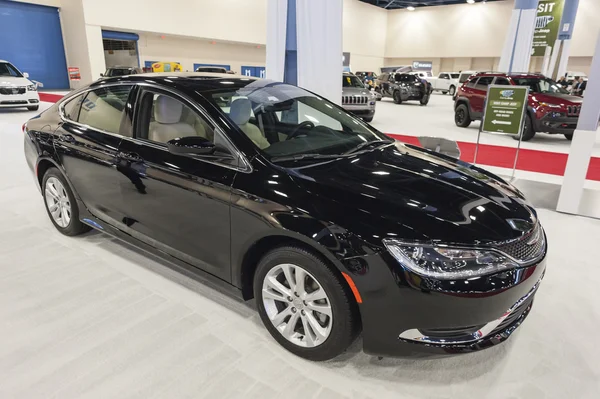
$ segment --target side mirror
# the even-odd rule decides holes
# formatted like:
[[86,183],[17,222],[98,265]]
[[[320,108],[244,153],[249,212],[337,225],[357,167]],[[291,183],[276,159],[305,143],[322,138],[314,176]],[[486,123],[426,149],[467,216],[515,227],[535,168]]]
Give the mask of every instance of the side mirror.
[[190,136],[188,137],[178,138],[168,141],[167,144],[169,152],[178,155],[212,155],[217,149],[215,144],[205,138],[198,136]]
[[23,75],[23,77],[28,79],[29,78],[29,74],[26,72],[24,72]]

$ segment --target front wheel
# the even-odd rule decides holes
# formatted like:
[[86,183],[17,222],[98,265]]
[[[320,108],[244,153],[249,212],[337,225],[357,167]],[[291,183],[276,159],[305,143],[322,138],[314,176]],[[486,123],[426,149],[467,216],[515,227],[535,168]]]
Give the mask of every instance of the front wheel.
[[428,104],[430,97],[430,95],[423,95],[421,99],[420,100],[420,104],[423,106]]
[[44,176],[42,184],[42,188],[46,209],[49,217],[57,230],[63,234],[69,236],[74,236],[82,234],[90,230],[90,227],[82,223],[79,219],[79,212],[76,200],[66,180],[57,168],[53,167],[48,170]]
[[331,359],[341,354],[352,344],[359,332],[359,322],[357,306],[349,289],[335,271],[313,254],[303,249],[291,246],[278,247],[265,255],[258,265],[254,279],[254,290],[258,311],[263,323],[275,340],[287,350],[301,357],[311,360],[322,361]]
[[[525,118],[522,135],[521,137],[521,141],[528,141],[532,139],[535,135],[536,133],[533,127],[531,116],[527,114]],[[519,135],[513,135],[513,139],[515,140],[519,140]]]
[[403,103],[402,102],[402,99],[401,94],[399,90],[395,90],[393,94],[393,99],[394,103],[399,104]]

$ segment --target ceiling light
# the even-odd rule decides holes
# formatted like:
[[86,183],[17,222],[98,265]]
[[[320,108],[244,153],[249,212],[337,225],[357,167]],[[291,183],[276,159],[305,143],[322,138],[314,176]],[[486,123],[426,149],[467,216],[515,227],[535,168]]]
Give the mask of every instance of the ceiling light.
[[412,11],[416,10],[414,9],[416,8],[412,6],[408,6],[407,9],[407,10]]
[[470,4],[474,4],[475,2],[475,0],[466,0],[466,2]]

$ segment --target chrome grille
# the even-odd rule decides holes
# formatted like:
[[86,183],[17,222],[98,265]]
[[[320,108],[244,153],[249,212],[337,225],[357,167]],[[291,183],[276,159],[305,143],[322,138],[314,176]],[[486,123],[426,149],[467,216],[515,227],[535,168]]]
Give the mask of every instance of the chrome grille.
[[4,95],[23,94],[25,93],[26,89],[26,87],[0,87],[0,94]]
[[342,104],[354,105],[355,104],[367,104],[368,102],[368,97],[366,96],[355,96],[352,95],[348,96],[342,96]]
[[543,230],[538,222],[534,228],[521,237],[517,239],[504,242],[493,245],[497,249],[521,263],[525,263],[537,260],[544,255],[546,248],[546,242]]
[[581,105],[570,105],[568,106],[567,107],[567,115],[570,116],[579,116],[581,109]]

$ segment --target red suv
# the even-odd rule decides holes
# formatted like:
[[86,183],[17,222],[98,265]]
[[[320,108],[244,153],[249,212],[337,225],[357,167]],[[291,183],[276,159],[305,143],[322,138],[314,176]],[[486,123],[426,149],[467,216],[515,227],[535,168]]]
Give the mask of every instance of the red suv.
[[[468,127],[473,120],[482,120],[487,89],[490,84],[503,85],[529,86],[530,90],[522,140],[527,141],[533,138],[536,132],[543,132],[553,134],[562,134],[571,141],[576,126],[581,108],[582,98],[571,95],[554,81],[540,74],[477,73],[471,76],[458,90],[455,100],[455,124],[460,127]],[[518,140],[518,136],[512,137]]]

